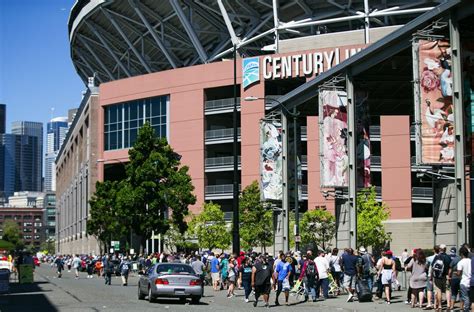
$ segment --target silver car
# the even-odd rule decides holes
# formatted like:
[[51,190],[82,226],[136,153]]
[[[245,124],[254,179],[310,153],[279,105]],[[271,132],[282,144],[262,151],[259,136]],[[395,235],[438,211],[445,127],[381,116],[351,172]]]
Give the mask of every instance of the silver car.
[[154,265],[144,273],[140,273],[140,278],[138,282],[138,299],[142,300],[148,297],[149,302],[153,302],[158,297],[179,298],[184,301],[187,298],[191,298],[193,303],[198,303],[203,295],[203,285],[201,280],[190,265],[179,263],[160,263]]

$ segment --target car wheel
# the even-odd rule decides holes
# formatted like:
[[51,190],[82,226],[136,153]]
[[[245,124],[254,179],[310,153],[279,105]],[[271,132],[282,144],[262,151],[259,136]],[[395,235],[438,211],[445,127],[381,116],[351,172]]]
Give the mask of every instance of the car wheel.
[[148,300],[151,304],[152,303],[156,300],[155,299],[152,294],[152,290],[151,287],[149,287],[148,292]]
[[193,304],[199,304],[201,297],[197,296],[191,298]]
[[138,300],[142,300],[145,299],[145,295],[143,294],[142,293],[140,289],[140,285],[138,285]]

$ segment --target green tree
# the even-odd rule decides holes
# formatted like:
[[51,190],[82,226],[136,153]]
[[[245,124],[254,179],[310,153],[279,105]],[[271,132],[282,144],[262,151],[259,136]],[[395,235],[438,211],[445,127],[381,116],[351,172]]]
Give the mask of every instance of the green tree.
[[118,182],[114,181],[96,182],[96,190],[89,202],[90,204],[90,217],[87,221],[87,233],[96,237],[101,242],[104,247],[102,250],[107,250],[111,240],[120,238],[121,236],[125,234],[127,229],[123,221],[123,217],[118,212],[117,205]]
[[301,222],[301,226],[300,233],[303,245],[308,245],[313,243],[322,248],[325,249],[331,246],[331,240],[335,237],[336,231],[336,226],[335,217],[329,212],[325,210],[321,209],[316,209],[312,210],[309,210],[303,214]]
[[23,248],[24,244],[18,223],[12,220],[5,220],[2,226],[3,233],[2,231],[2,239],[14,245],[14,248],[18,250]]
[[[169,228],[171,222],[180,233],[185,233],[187,225],[184,219],[188,212],[188,206],[196,203],[196,198],[193,194],[194,187],[191,182],[191,178],[188,172],[188,167],[180,165],[180,155],[175,153],[165,138],[158,137],[148,122],[139,131],[138,137],[133,147],[129,151],[130,162],[126,165],[126,179],[120,182],[120,189],[117,195],[117,201],[121,216],[126,226],[132,228],[134,233],[141,237],[141,249],[142,251],[146,241],[152,234],[164,234]],[[167,218],[170,212],[172,215],[172,219]]]
[[194,216],[189,225],[188,231],[190,235],[195,237],[198,239],[199,245],[202,248],[213,250],[217,248],[222,250],[228,248],[231,243],[231,234],[225,223],[223,210],[222,212],[220,205],[211,202],[209,203],[204,203],[202,212],[198,215]]
[[174,252],[178,251],[178,248],[184,246],[186,242],[186,236],[181,233],[178,229],[172,225],[171,225],[168,230],[164,235],[163,237],[164,245],[167,249],[172,251]]
[[55,243],[53,239],[48,239],[40,245],[40,251],[48,255],[54,255],[55,253]]
[[370,246],[374,247],[383,246],[385,242],[391,239],[389,234],[385,232],[383,221],[387,220],[390,214],[389,210],[386,204],[382,202],[378,202],[376,199],[376,192],[375,187],[371,187],[360,190],[357,195],[357,245],[366,247]]
[[240,228],[241,244],[244,249],[248,249],[254,247],[262,247],[264,250],[273,243],[273,219],[272,211],[265,207],[264,203],[260,201],[260,189],[257,181],[254,181],[244,189],[240,198]]

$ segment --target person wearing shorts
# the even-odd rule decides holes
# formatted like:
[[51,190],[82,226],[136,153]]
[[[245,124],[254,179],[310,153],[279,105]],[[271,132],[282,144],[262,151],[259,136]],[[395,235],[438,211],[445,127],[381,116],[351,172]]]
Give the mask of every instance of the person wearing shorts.
[[219,289],[218,287],[220,279],[219,276],[219,269],[220,269],[219,265],[219,261],[217,256],[214,256],[214,252],[213,254],[212,252],[208,260],[210,263],[210,269],[212,282],[214,291],[218,291]]
[[395,261],[393,259],[393,254],[390,249],[382,254],[382,257],[380,262],[380,266],[378,269],[381,276],[381,282],[383,286],[385,293],[387,305],[391,303],[391,285],[396,267]]
[[344,272],[343,284],[349,293],[348,297],[347,302],[352,301],[354,295],[356,282],[356,272],[357,256],[355,256],[352,248],[347,248],[349,249],[345,249],[345,253],[341,257],[340,263],[342,271]]

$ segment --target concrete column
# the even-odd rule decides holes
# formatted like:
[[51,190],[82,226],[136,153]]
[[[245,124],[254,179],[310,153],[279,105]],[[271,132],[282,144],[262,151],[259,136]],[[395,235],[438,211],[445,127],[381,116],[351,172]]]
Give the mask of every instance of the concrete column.
[[382,186],[382,199],[389,206],[391,214],[390,219],[409,219],[412,217],[411,210],[411,180],[410,145],[410,123],[409,116],[380,116],[381,136],[381,152]]

